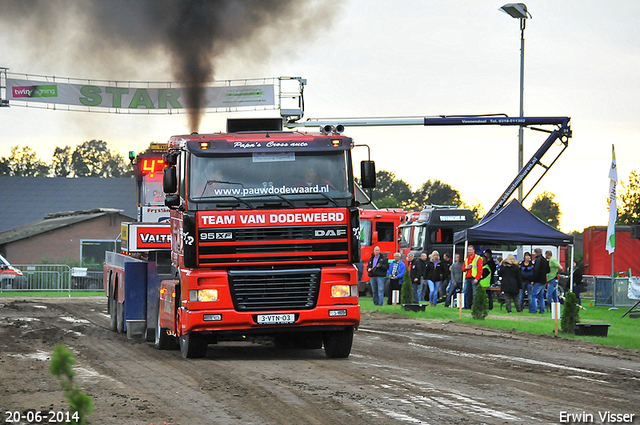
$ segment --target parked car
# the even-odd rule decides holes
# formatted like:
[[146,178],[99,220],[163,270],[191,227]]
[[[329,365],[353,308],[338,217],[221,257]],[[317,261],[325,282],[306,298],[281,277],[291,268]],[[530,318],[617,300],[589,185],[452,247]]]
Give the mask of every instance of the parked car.
[[28,283],[22,272],[18,269],[14,267],[0,254],[0,288],[4,290],[19,289],[27,289]]

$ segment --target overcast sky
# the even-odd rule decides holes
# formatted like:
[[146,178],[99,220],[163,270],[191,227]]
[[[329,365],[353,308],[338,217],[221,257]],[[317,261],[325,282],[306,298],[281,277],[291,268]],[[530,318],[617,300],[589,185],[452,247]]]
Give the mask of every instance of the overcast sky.
[[[226,50],[216,63],[215,79],[290,76],[300,76],[309,80],[305,92],[305,118],[419,116],[502,113],[518,116],[520,51],[519,21],[497,10],[504,3],[488,1],[392,1],[353,0],[323,3],[322,18],[311,32],[298,27],[276,32],[270,55],[257,55],[256,50],[239,44]],[[627,183],[630,170],[640,170],[640,85],[636,70],[640,69],[640,2],[528,0],[526,4],[533,18],[527,21],[525,33],[525,116],[571,116],[573,135],[568,148],[525,202],[527,208],[536,194],[545,190],[554,193],[562,211],[561,228],[565,231],[580,230],[591,225],[607,225],[608,173],[611,161],[611,145],[615,143],[619,178]],[[481,202],[487,211],[517,174],[518,127],[418,127],[347,128],[346,133],[359,144],[369,144],[378,170],[390,171],[416,189],[427,179],[439,179],[458,189],[466,203]],[[152,141],[166,141],[170,135],[189,132],[186,115],[162,116],[107,115],[13,107],[0,109],[0,156],[8,156],[12,145],[30,146],[48,163],[56,146],[75,146],[91,139],[105,140],[110,148],[126,156],[128,150],[143,150]],[[172,81],[171,65],[162,51],[121,54],[118,43],[105,41],[107,61],[79,60],[77,48],[84,36],[72,20],[49,36],[43,31],[36,34],[14,23],[0,33],[0,67],[9,67],[11,72],[110,80]],[[545,139],[545,134],[524,130],[525,163]],[[205,116],[200,132],[223,131],[225,114]],[[364,149],[354,155],[358,161],[364,158]],[[91,56],[91,49],[83,49],[80,54]]]

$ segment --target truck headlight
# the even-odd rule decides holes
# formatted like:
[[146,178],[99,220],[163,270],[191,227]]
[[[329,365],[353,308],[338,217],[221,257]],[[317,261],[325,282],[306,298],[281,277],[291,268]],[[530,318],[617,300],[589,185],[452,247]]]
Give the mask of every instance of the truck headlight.
[[189,290],[189,301],[196,301],[205,302],[214,301],[218,301],[218,289],[205,289],[201,290]]
[[351,297],[358,296],[358,289],[357,285],[332,285],[331,290],[331,297]]

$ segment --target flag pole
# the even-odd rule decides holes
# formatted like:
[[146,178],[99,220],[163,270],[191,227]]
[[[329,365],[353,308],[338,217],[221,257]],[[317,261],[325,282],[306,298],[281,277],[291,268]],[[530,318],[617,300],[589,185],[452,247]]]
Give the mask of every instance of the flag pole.
[[609,220],[607,232],[606,247],[607,250],[611,256],[611,270],[612,284],[611,288],[612,298],[612,308],[615,308],[615,298],[614,294],[615,284],[614,260],[615,244],[615,226],[617,218],[617,204],[616,187],[618,178],[617,177],[617,168],[614,143],[612,146],[612,160],[609,175],[610,182],[609,195]]

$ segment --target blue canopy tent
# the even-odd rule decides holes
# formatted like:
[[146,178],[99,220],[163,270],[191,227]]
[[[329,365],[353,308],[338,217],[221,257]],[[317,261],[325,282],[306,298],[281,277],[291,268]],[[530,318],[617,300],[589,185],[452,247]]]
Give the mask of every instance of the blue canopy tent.
[[466,241],[473,243],[496,245],[502,244],[529,245],[539,244],[561,246],[572,245],[575,237],[563,233],[545,223],[523,207],[517,200],[513,199],[509,204],[496,213],[467,229],[455,233],[453,243],[457,244]]
[[465,230],[456,232],[454,236],[454,253],[456,244],[465,242],[465,252],[468,243],[490,245],[510,244],[515,245],[540,245],[571,246],[571,263],[570,288],[573,288],[573,249],[574,237],[561,232],[545,223],[522,206],[517,200],[513,199],[509,204],[494,214],[485,218],[479,223]]

